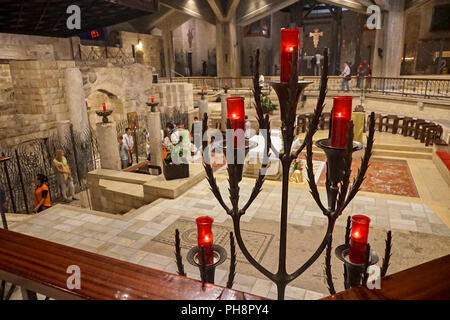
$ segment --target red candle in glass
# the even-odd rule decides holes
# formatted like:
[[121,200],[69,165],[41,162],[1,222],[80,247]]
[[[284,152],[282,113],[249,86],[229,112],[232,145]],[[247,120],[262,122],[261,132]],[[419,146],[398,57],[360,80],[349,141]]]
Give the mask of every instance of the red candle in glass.
[[106,111],[106,106],[104,102],[102,106],[103,106],[103,111]]
[[227,87],[228,86],[226,81],[225,83],[225,87]]
[[295,62],[298,60],[299,50],[299,35],[301,28],[289,29],[281,28],[281,69],[280,82],[289,82],[290,78],[292,60],[295,49],[297,49]]
[[352,111],[352,96],[341,96],[339,97],[334,97],[333,107],[332,122],[331,146],[335,148],[345,148],[347,143],[347,137],[349,122],[351,121]]
[[370,219],[369,217],[362,215],[356,215],[352,217],[351,235],[350,250],[350,258],[349,256],[351,262],[357,264],[363,264],[365,255],[368,238]]
[[[214,264],[213,239],[212,228],[212,224],[214,220],[213,218],[206,216],[196,218],[198,237],[198,245],[199,255],[201,255],[201,246],[204,246],[205,252],[206,264]],[[200,256],[199,256],[199,262],[201,258]]]
[[234,148],[245,148],[245,116],[244,97],[231,97],[226,99],[227,101],[227,118],[230,119],[234,137]]
[[151,102],[154,103],[154,96],[151,96]]
[[202,86],[201,90],[202,94],[204,92],[204,88]]

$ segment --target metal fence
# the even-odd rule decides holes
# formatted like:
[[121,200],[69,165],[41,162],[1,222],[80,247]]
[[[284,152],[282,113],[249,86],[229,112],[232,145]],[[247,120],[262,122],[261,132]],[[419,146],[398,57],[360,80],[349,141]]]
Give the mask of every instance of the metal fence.
[[[354,76],[350,82],[350,91],[355,92],[374,93],[378,94],[407,96],[430,99],[450,99],[450,79],[433,79],[411,78],[401,77],[403,78],[396,78],[374,77],[361,79],[358,87],[358,79]],[[210,90],[221,90],[225,84],[234,89],[250,90],[252,87],[252,77],[246,77],[226,78],[214,77],[179,77],[171,79],[174,82],[185,82],[192,83],[196,90],[203,88]],[[328,92],[341,92],[342,77],[331,76],[328,81]],[[306,92],[318,92],[320,84],[320,77],[313,77],[305,76],[298,79],[303,80],[314,82],[305,89]],[[266,86],[268,81],[279,81],[279,77],[271,76],[265,77]],[[162,82],[167,82],[167,79],[162,79]]]
[[0,172],[0,185],[4,188],[7,195],[7,206],[9,212],[24,213],[31,213],[34,206],[34,180],[38,174],[45,174],[48,178],[48,185],[52,202],[60,200],[62,195],[57,184],[56,174],[56,170],[53,164],[54,153],[58,149],[62,149],[70,167],[76,192],[79,192],[87,188],[87,173],[95,168],[95,161],[96,157],[93,151],[96,144],[93,140],[92,135],[90,130],[76,134],[69,126],[62,136],[53,135],[49,137],[25,141],[12,148],[0,150],[0,155],[11,158],[7,161],[3,162]]

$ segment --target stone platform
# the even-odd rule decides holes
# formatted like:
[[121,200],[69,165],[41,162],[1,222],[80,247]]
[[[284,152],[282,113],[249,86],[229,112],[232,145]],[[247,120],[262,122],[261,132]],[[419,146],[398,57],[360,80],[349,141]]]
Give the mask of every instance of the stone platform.
[[139,208],[160,198],[164,198],[175,199],[183,193],[193,187],[205,177],[205,172],[201,164],[190,164],[190,176],[187,178],[167,181],[162,174],[158,176],[128,172],[104,169],[98,169],[88,173],[88,181],[91,203],[94,210],[117,214],[124,214],[133,209]]

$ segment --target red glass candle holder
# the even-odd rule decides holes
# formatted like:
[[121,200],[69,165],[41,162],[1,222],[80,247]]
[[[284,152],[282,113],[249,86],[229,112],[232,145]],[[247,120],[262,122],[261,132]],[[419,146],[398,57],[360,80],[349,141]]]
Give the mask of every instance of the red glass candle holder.
[[104,102],[102,106],[103,107],[103,111],[106,111],[106,105]]
[[350,250],[350,255],[349,257],[351,262],[357,264],[363,264],[365,255],[368,238],[370,219],[369,217],[362,215],[356,215],[352,217],[351,235]]
[[227,103],[227,118],[230,119],[233,132],[234,140],[234,148],[245,148],[245,116],[244,97],[231,97],[226,99]]
[[151,102],[154,103],[154,96],[151,96]]
[[296,57],[295,61],[299,60],[298,59],[299,51],[299,36],[301,28],[289,29],[282,28],[281,31],[281,64],[280,62],[281,67],[280,82],[290,82],[291,67],[293,56],[296,48]]
[[351,121],[352,111],[352,101],[353,97],[349,96],[342,96],[338,97],[334,97],[333,100],[332,128],[331,139],[331,146],[335,148],[345,148],[347,143],[347,138],[349,122]]
[[[203,246],[205,250],[205,256],[207,265],[215,263],[214,262],[213,239],[212,229],[212,225],[214,220],[213,218],[206,216],[196,218],[198,237],[198,245],[199,255],[201,254],[201,246]],[[201,261],[201,257],[199,256],[199,261]]]

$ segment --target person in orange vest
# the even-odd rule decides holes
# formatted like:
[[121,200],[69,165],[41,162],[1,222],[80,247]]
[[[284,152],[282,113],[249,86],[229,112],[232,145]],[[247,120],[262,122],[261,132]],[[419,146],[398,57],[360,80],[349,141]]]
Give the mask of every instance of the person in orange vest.
[[46,184],[48,180],[46,176],[42,174],[38,174],[35,180],[36,190],[35,188],[34,195],[34,207],[33,212],[40,212],[47,209],[51,207],[49,188]]

